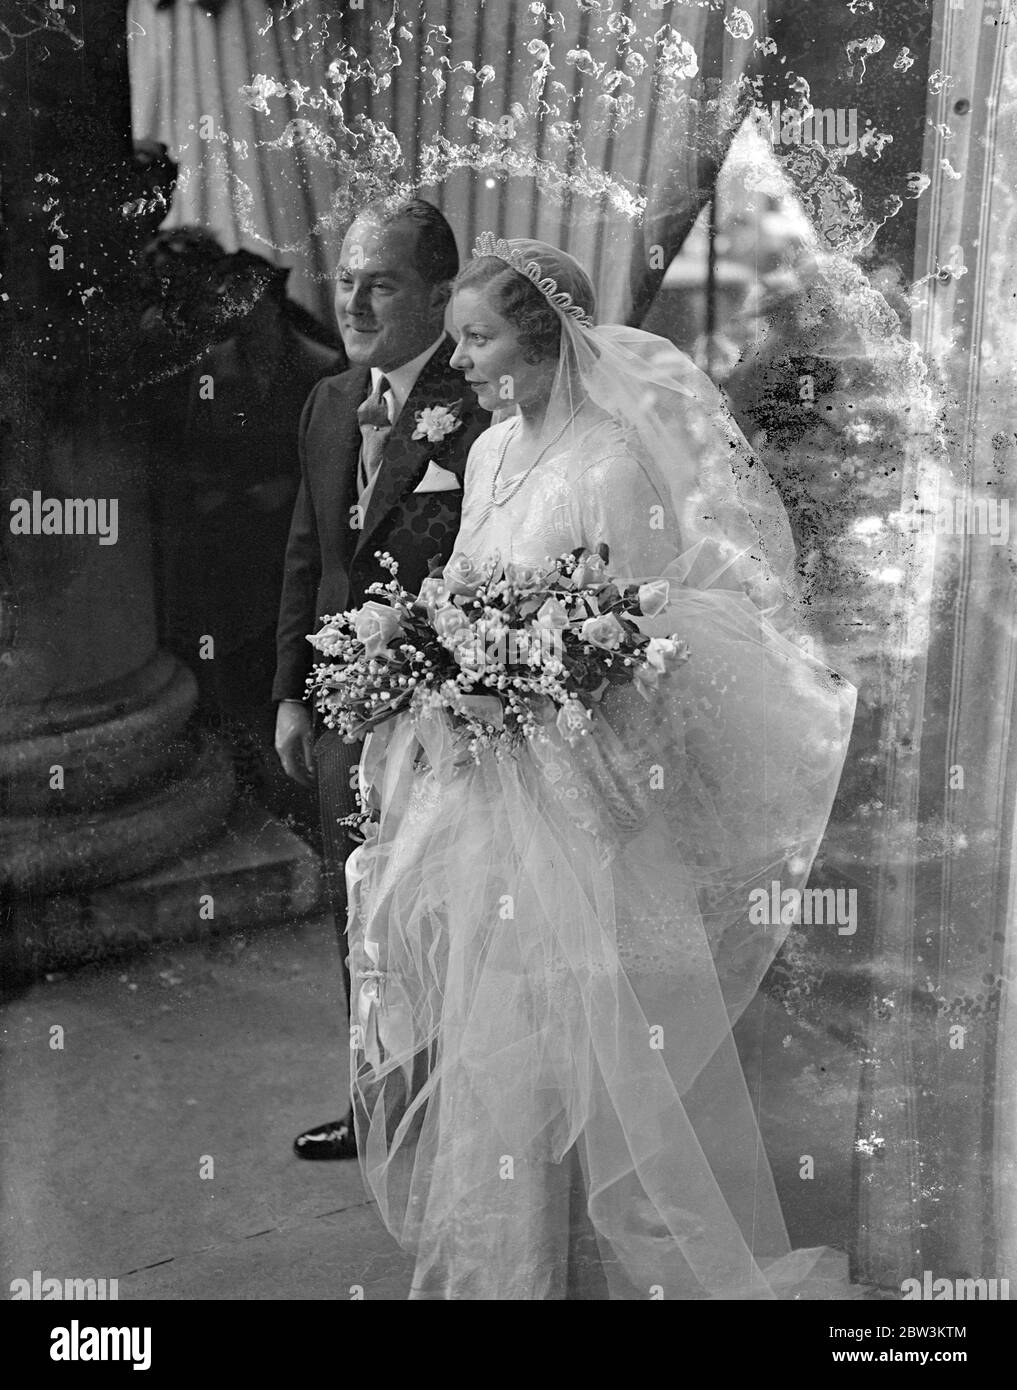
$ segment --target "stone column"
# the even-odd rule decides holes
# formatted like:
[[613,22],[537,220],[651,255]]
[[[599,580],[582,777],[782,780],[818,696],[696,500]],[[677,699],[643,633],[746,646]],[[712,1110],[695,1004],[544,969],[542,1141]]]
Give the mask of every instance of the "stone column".
[[4,695],[0,716],[0,857],[6,884],[25,900],[130,877],[158,865],[220,828],[231,799],[233,774],[223,753],[185,728],[196,698],[195,678],[174,658],[156,648],[144,464],[128,431],[105,429],[101,420],[67,428],[49,420],[46,435],[35,438],[18,488],[8,472],[4,477],[5,530],[11,502],[71,498],[117,501],[116,544],[104,545],[99,535],[6,535],[12,620],[2,658]]
[[[9,57],[0,52],[0,155],[3,161],[3,222],[0,236],[3,434],[0,438],[0,513],[4,554],[0,619],[0,875],[6,906],[0,929],[0,963],[7,981],[152,935],[187,936],[197,930],[199,897],[214,881],[234,891],[235,923],[258,917],[236,895],[236,883],[257,864],[294,857],[291,846],[265,845],[263,823],[238,868],[238,835],[222,836],[234,795],[227,754],[188,725],[197,694],[192,673],[156,645],[142,397],[132,383],[138,357],[135,255],[166,213],[168,185],[132,159],[123,6],[112,0],[93,0],[83,8],[33,6]],[[178,870],[187,851],[215,838],[230,851],[197,860],[192,873]],[[263,896],[277,919],[285,910],[278,887]],[[305,872],[303,909],[313,906],[317,887]],[[180,883],[165,882],[176,866]]]

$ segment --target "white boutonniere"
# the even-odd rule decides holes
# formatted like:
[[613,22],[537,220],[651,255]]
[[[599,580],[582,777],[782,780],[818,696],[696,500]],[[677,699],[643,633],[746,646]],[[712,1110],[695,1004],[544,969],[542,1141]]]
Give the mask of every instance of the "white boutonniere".
[[412,436],[414,440],[426,439],[433,443],[440,442],[461,426],[461,421],[454,410],[448,407],[439,405],[422,409],[415,414],[416,427]]

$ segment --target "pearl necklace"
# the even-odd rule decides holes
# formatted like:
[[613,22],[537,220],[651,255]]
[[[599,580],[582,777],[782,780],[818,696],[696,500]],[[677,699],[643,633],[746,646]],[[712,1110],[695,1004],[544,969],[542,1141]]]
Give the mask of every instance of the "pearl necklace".
[[547,454],[559,441],[576,418],[585,401],[581,401],[558,431],[527,468],[514,475],[507,484],[508,489],[503,497],[497,498],[497,487],[503,468],[509,445],[516,435],[517,430],[507,430],[499,450],[499,455],[497,467],[492,477],[490,488],[490,501],[485,513],[485,518],[494,507],[505,505],[520,489],[525,481]]

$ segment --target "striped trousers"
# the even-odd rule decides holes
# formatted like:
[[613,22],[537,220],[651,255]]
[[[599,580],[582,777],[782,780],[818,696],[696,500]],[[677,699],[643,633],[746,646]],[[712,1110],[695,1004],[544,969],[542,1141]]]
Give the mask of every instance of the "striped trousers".
[[334,921],[340,953],[348,1015],[350,1009],[351,985],[348,961],[349,948],[347,934],[347,899],[345,875],[345,861],[357,843],[350,836],[346,827],[337,824],[337,819],[358,811],[354,788],[363,743],[346,744],[336,731],[323,728],[315,741],[314,750],[322,831],[323,865],[327,898]]

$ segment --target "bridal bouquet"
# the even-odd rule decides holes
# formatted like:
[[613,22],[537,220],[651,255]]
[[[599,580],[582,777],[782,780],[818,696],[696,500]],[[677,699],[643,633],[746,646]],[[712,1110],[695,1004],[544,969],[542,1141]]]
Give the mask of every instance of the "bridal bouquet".
[[580,548],[544,568],[509,563],[480,569],[461,551],[423,582],[419,595],[411,595],[398,583],[396,562],[386,553],[377,557],[394,578],[368,588],[376,597],[357,609],[324,619],[322,628],[308,639],[323,657],[309,676],[308,689],[326,724],[352,742],[402,710],[441,707],[455,728],[464,733],[474,760],[489,748],[501,754],[553,724],[570,744],[590,731],[596,706],[610,686],[631,683],[648,699],[664,674],[689,658],[688,647],[676,637],[650,638],[642,633],[633,619],[658,615],[669,602],[666,579],[622,588],[607,575],[608,548],[602,545],[596,554]]

